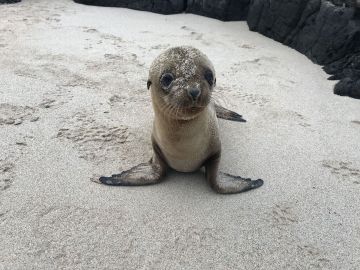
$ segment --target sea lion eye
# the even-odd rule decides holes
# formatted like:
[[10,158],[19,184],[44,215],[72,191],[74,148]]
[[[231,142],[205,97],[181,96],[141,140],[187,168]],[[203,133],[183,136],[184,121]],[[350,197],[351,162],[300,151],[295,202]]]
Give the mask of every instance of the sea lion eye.
[[213,74],[211,70],[206,70],[204,74],[204,76],[206,80],[209,84],[211,86],[213,86],[214,82],[214,78]]
[[174,79],[174,78],[173,74],[169,73],[166,73],[162,75],[160,79],[160,82],[163,88],[168,88]]

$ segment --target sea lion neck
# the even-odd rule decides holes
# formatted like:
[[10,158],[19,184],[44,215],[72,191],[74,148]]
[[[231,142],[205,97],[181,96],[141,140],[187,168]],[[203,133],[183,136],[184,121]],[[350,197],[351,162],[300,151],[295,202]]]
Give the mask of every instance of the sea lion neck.
[[155,121],[159,121],[161,122],[165,125],[171,127],[177,127],[186,125],[198,120],[200,117],[201,119],[204,114],[206,114],[207,107],[204,108],[200,111],[195,114],[191,115],[191,114],[187,115],[183,115],[181,116],[179,112],[178,116],[177,116],[169,114],[169,112],[158,107],[157,104],[153,104],[153,106],[155,114]]

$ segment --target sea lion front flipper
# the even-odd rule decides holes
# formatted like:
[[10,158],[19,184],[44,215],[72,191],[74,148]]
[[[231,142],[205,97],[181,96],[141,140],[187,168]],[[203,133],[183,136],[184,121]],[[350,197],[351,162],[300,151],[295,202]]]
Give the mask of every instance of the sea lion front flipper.
[[215,104],[215,106],[216,116],[219,118],[232,121],[242,122],[246,122],[245,118],[244,120],[242,116],[237,113],[227,109],[219,105]]
[[160,149],[153,137],[152,136],[153,156],[149,162],[140,164],[131,168],[131,169],[124,171],[119,174],[115,174],[110,177],[105,177],[103,176],[98,179],[94,179],[93,181],[104,184],[108,185],[127,186],[131,186],[148,185],[155,184],[161,181],[164,177],[166,173],[168,166]]
[[253,180],[249,178],[243,178],[239,176],[235,176],[227,173],[219,172],[218,176],[217,177],[217,186],[220,191],[217,192],[227,194],[235,193],[238,193],[248,191],[259,187],[263,185],[263,183],[264,183],[262,179]]
[[128,170],[124,171],[119,174],[115,174],[110,177],[100,177],[98,181],[103,184],[110,185],[128,186],[147,185],[154,184],[160,182],[162,177],[163,177],[163,173],[161,167],[155,164],[149,163],[142,163]]
[[220,155],[218,154],[208,159],[208,160],[205,164],[206,177],[212,188],[214,190],[219,193],[224,194],[230,194],[239,193],[254,189],[259,187],[263,185],[263,179],[252,180],[249,178],[243,178],[239,176],[235,176],[227,173],[219,172],[218,168],[220,160]]

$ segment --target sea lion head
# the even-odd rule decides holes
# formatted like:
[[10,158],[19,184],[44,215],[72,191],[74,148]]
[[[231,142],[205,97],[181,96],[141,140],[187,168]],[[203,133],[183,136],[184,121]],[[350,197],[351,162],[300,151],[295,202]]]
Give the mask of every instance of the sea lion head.
[[215,73],[213,66],[207,56],[195,48],[186,46],[174,47],[167,50],[160,54],[153,62],[150,69],[147,85],[148,89],[151,88],[152,100],[154,105],[164,114],[172,118],[185,120],[196,117],[209,103],[211,99],[211,94],[216,82]]

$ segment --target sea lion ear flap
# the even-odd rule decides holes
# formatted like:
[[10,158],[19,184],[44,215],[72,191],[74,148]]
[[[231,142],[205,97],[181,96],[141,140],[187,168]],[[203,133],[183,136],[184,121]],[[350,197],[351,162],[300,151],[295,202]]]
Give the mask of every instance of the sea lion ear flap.
[[216,77],[214,80],[214,88],[216,85]]
[[147,82],[147,89],[149,89],[152,83],[149,79]]

